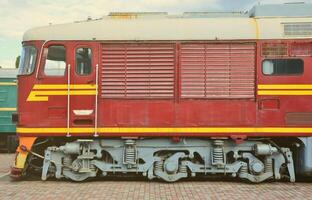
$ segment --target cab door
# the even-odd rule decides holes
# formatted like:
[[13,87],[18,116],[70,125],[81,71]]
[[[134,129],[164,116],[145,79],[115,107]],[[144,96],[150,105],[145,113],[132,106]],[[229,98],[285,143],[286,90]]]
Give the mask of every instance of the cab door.
[[83,42],[79,43],[73,43],[71,46],[72,57],[70,65],[70,78],[69,82],[70,86],[69,106],[70,126],[75,128],[84,127],[94,127],[96,124],[96,113],[97,103],[96,101],[97,95],[96,85],[98,66],[98,45],[93,42]]

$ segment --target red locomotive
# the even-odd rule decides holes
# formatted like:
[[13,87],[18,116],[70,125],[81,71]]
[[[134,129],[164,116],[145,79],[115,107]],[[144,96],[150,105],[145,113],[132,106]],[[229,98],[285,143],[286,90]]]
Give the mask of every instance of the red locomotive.
[[312,19],[312,6],[308,4],[289,4],[283,5],[259,5],[247,13],[186,13],[180,16],[174,16],[163,13],[113,13],[101,19],[37,28],[27,31],[23,39],[23,49],[18,80],[18,112],[12,116],[16,123],[20,142],[11,175],[16,178],[35,170],[41,171],[43,181],[52,176],[80,181],[91,177],[121,174],[140,174],[150,179],[157,178],[172,182],[186,177],[220,175],[237,177],[254,182],[286,178],[293,182],[296,175],[312,175]]

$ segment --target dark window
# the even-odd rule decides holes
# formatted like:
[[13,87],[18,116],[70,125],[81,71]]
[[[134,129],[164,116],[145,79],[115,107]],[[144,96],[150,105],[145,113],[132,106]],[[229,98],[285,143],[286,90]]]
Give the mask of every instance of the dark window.
[[19,75],[31,74],[33,71],[35,67],[36,57],[37,55],[37,51],[35,47],[33,46],[24,46],[22,52],[19,65]]
[[262,71],[264,75],[298,75],[303,74],[304,68],[304,62],[300,59],[267,59],[262,62]]
[[91,67],[92,53],[90,48],[78,48],[76,51],[76,58],[75,56],[76,62],[76,73],[79,75],[87,75],[91,73]]
[[44,73],[49,76],[62,76],[65,74],[66,64],[66,50],[64,46],[57,45],[54,46],[49,46],[48,49],[45,49],[45,54],[47,54],[47,57],[45,63]]

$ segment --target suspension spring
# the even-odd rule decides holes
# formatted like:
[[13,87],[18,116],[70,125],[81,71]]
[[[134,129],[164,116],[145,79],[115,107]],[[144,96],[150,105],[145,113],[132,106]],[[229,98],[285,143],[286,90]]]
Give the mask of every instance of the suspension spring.
[[125,163],[130,164],[134,164],[136,163],[135,160],[136,153],[135,148],[134,148],[130,146],[126,148],[125,151],[126,151],[125,153],[126,157],[125,159]]
[[265,172],[272,172],[273,170],[273,162],[271,158],[267,158],[269,159],[266,159],[265,164]]
[[164,167],[164,162],[162,161],[157,161],[156,163],[155,161],[155,166],[154,167],[155,171],[163,171]]
[[223,149],[224,141],[220,140],[216,140],[214,141],[213,156],[213,160],[212,164],[215,165],[223,165],[225,163],[224,160],[224,151]]
[[126,163],[128,168],[132,168],[134,164],[135,166],[136,164],[136,153],[135,140],[126,140],[125,143],[124,156],[124,160],[123,161],[125,165]]
[[72,158],[69,156],[67,156],[63,158],[63,165],[66,166],[71,166],[72,162]]
[[247,174],[248,172],[248,168],[247,164],[245,165],[243,165],[240,169],[240,174]]
[[182,173],[187,173],[187,166],[183,164],[180,164],[179,167],[179,172]]

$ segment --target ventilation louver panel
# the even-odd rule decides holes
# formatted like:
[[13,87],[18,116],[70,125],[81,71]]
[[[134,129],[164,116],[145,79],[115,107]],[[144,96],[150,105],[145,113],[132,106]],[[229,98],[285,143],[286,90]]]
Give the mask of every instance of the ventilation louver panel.
[[312,36],[312,24],[311,22],[307,22],[303,23],[301,22],[299,23],[284,23],[284,35],[287,36]]
[[181,98],[206,98],[217,99],[228,98],[232,99],[243,98],[255,98],[255,48],[254,44],[183,44],[181,48]]
[[287,44],[275,43],[267,43],[262,45],[262,56],[287,56],[288,54]]
[[173,98],[174,94],[174,77],[175,55],[174,45],[170,44],[103,44],[102,49],[101,93],[102,98]]

